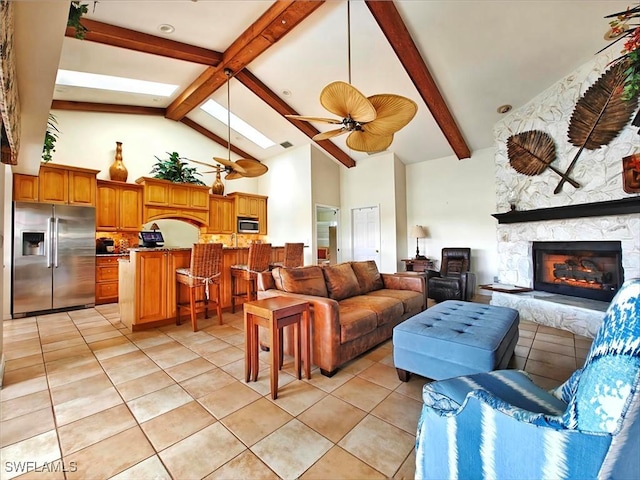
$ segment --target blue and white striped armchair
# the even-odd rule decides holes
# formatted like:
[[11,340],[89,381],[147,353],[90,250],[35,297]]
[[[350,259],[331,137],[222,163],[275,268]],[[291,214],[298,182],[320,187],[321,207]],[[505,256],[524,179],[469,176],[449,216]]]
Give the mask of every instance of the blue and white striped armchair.
[[444,380],[425,385],[423,392],[424,405],[418,425],[416,444],[416,477],[432,479],[458,478],[467,479],[636,479],[640,477],[640,279],[633,279],[624,283],[607,310],[602,325],[593,342],[583,368],[578,370],[562,385],[551,391],[545,391],[534,384],[524,371],[504,370]]

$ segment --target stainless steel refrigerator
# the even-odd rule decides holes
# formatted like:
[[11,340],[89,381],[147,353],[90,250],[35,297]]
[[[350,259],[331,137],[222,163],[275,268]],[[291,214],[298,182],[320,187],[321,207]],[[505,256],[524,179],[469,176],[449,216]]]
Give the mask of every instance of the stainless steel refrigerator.
[[12,317],[17,318],[33,314],[95,305],[95,207],[21,202],[13,202],[13,257],[12,280]]

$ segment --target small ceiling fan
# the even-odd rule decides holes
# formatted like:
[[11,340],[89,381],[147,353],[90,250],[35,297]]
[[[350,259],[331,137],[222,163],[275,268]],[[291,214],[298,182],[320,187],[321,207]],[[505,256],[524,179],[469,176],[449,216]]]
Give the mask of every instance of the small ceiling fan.
[[241,159],[234,161],[230,160],[231,141],[230,143],[231,131],[231,124],[229,80],[232,75],[232,71],[228,68],[225,68],[224,72],[227,77],[227,125],[228,135],[227,142],[228,152],[227,159],[217,157],[213,157],[214,161],[222,165],[215,165],[200,161],[190,159],[190,161],[201,165],[208,166],[215,169],[212,171],[203,173],[215,173],[218,175],[223,171],[228,174],[224,178],[230,180],[245,177],[257,177],[262,175],[268,171],[268,167],[257,160],[253,159]]
[[380,94],[366,97],[351,84],[350,4],[347,0],[348,66],[349,83],[339,81],[333,82],[324,87],[320,95],[320,102],[325,109],[341,118],[339,119],[294,115],[286,115],[287,118],[312,122],[319,122],[342,126],[340,128],[317,134],[312,139],[318,141],[349,133],[346,142],[347,146],[355,151],[370,152],[383,151],[391,145],[395,133],[408,124],[413,118],[417,111],[417,105],[414,101],[402,96],[391,94]]

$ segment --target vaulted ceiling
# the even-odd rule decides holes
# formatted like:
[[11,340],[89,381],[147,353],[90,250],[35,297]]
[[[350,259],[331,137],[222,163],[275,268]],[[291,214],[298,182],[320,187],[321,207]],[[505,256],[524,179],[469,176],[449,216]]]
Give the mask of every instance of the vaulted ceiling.
[[[198,0],[103,2],[91,2],[83,21],[89,31],[84,41],[73,38],[73,29],[67,29],[60,55],[59,68],[179,84],[178,92],[168,98],[64,86],[54,87],[52,108],[161,115],[187,125],[226,147],[227,127],[198,108],[209,97],[226,106],[227,98],[225,67],[235,72],[229,83],[232,112],[276,141],[276,146],[264,150],[233,131],[231,141],[236,155],[264,160],[284,152],[284,141],[296,146],[311,142],[313,134],[335,127],[285,119],[286,114],[332,117],[318,102],[319,93],[326,84],[336,80],[348,81],[350,65],[351,83],[364,94],[394,93],[414,99],[420,107],[413,121],[397,133],[390,148],[405,165],[441,157],[468,158],[473,151],[493,145],[493,126],[502,116],[495,110],[504,103],[519,107],[588,60],[607,43],[602,38],[608,26],[604,16],[627,7],[624,1],[557,0],[550,2],[515,0],[350,1],[350,44],[346,1],[214,1]],[[348,168],[368,158],[367,154],[349,150],[342,135],[316,144]],[[163,33],[159,26],[169,24],[176,28],[172,34]]]

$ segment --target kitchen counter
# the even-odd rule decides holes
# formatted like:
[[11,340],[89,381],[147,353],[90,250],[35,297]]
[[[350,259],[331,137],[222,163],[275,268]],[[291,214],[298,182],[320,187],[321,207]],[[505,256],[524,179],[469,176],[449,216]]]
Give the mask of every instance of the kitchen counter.
[[126,252],[122,253],[96,253],[96,257],[116,257],[129,256],[129,252]]

